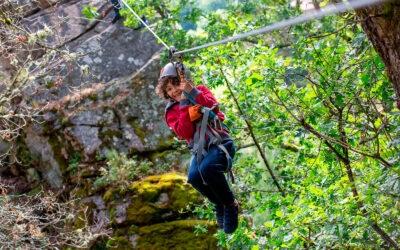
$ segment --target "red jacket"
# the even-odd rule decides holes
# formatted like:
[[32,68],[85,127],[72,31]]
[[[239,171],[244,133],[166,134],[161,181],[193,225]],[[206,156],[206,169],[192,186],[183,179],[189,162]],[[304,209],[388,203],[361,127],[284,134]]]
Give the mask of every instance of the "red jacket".
[[[193,139],[195,131],[195,123],[191,122],[188,110],[193,104],[187,99],[181,99],[180,103],[169,103],[166,108],[165,117],[168,126],[172,128],[179,138],[186,139],[188,143]],[[194,101],[203,106],[210,108],[214,105],[217,101],[210,90],[204,85],[199,85],[201,86],[197,86],[190,91],[189,95]],[[217,115],[221,121],[224,121],[225,117],[223,113],[219,111],[219,107],[217,105],[213,110]]]

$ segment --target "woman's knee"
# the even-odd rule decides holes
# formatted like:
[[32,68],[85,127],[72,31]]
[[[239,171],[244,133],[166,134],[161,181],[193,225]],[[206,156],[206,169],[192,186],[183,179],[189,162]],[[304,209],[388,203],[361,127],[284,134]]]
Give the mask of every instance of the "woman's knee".
[[236,151],[235,146],[233,141],[229,141],[223,144],[227,150],[231,158],[233,159],[235,155]]
[[196,186],[197,186],[201,185],[202,181],[200,175],[198,173],[194,172],[189,172],[188,176],[188,180],[187,182],[191,184],[195,187]]
[[203,178],[207,178],[209,176],[216,175],[219,170],[219,166],[217,166],[222,164],[206,164],[201,166],[201,172],[203,176]]

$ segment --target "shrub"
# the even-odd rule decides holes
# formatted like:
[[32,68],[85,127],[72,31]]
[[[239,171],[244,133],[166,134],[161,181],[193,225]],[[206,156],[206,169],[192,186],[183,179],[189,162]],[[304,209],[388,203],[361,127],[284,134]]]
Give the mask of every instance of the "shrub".
[[107,186],[111,184],[120,186],[123,189],[127,188],[131,183],[132,181],[137,180],[147,175],[154,174],[154,169],[151,167],[152,163],[147,160],[140,161],[135,157],[128,159],[125,153],[119,153],[114,150],[106,152],[106,156],[107,166],[105,169],[104,167],[100,168],[101,174],[102,176],[96,179],[94,183],[94,188],[98,189]]
[[7,192],[13,188],[3,183],[0,183],[0,249],[59,249],[64,247],[79,248],[87,248],[98,237],[106,234],[102,229],[94,233],[88,225],[87,217],[83,215],[84,226],[74,231],[71,226],[77,212],[78,212],[73,198],[61,203],[53,192],[44,190],[39,190],[34,194],[11,195]]

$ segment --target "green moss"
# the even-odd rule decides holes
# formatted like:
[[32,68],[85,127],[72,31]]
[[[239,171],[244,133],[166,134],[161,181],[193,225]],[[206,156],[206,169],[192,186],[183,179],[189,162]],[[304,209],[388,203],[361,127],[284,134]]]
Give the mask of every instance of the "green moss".
[[54,158],[58,164],[62,173],[64,173],[68,170],[68,166],[67,162],[61,152],[64,145],[66,145],[66,143],[60,142],[56,136],[48,136],[48,141],[51,147],[54,154]]
[[93,243],[90,247],[89,249],[94,250],[104,250],[108,249],[107,247],[107,243],[110,238],[109,236],[105,235],[101,236],[99,236]]
[[178,186],[174,188],[173,192],[171,194],[172,206],[176,209],[180,209],[185,208],[188,203],[188,201],[195,201],[199,199],[199,193],[191,187],[188,186],[190,185],[181,185],[183,186]]
[[117,130],[107,129],[106,131],[101,133],[101,134],[104,138],[106,136],[110,138],[116,137],[118,138],[122,138],[122,134],[121,132]]
[[114,193],[112,191],[114,190],[107,190],[105,194],[104,193],[103,198],[104,202],[109,202],[115,199]]
[[74,223],[73,229],[75,230],[80,229],[86,227],[86,223],[84,219],[85,217],[85,215],[83,211],[79,211],[81,212],[78,212],[76,219]]
[[98,99],[98,94],[94,93],[96,94],[92,94],[88,95],[88,97],[90,100],[97,101]]
[[93,184],[90,182],[88,182],[87,187],[86,191],[87,189],[88,196],[91,196],[96,194],[96,190],[93,188]]
[[53,87],[55,83],[54,81],[48,81],[50,82],[46,82],[45,85],[46,88],[49,89]]
[[169,153],[171,152],[167,151],[164,151],[162,152],[157,152],[150,155],[151,162],[152,161],[153,161],[159,158],[163,158]]
[[114,236],[116,237],[120,236],[124,236],[124,235],[128,234],[129,228],[119,228],[114,232]]
[[[181,220],[179,221],[167,222],[139,228],[139,235],[136,242],[137,242],[136,248],[139,249],[217,249],[217,239],[212,235],[217,231],[215,224],[210,224],[206,221],[194,220]],[[197,235],[194,233],[196,225],[200,225],[203,227],[208,226],[208,232],[204,234],[199,234]]]
[[82,178],[88,178],[92,176],[93,175],[91,170],[87,169],[85,170],[80,171],[80,173],[79,173]]
[[34,196],[43,190],[43,186],[41,185],[40,185],[36,187],[30,191],[28,191],[30,192],[25,195],[29,196]]
[[61,120],[61,125],[65,127],[71,125],[72,125],[72,123],[69,118],[65,117]]
[[135,225],[131,225],[129,228],[128,233],[128,235],[133,235],[138,234],[139,230],[139,227]]
[[127,218],[126,220],[129,224],[146,225],[156,222],[159,222],[162,213],[164,209],[161,208],[149,202],[142,202],[144,201],[140,199],[136,199],[131,202],[130,206],[126,209]]
[[384,3],[383,11],[382,14],[385,18],[389,19],[393,17],[394,9],[393,11],[392,3],[388,2],[390,3]]
[[140,125],[135,122],[135,120],[128,119],[130,120],[126,121],[133,127],[134,131],[135,134],[140,138],[143,145],[145,145],[145,140],[144,140],[146,136],[145,130]]
[[76,197],[77,197],[81,199],[87,197],[87,193],[85,188],[76,188],[78,189],[74,189],[72,192],[75,198]]
[[132,189],[136,195],[140,197],[141,199],[149,201],[153,201],[158,195],[160,191],[160,187],[156,185],[151,185],[150,183],[144,182],[138,182],[132,185]]
[[107,248],[110,249],[110,248],[114,249],[125,250],[129,249],[133,249],[133,247],[129,240],[126,238],[122,236],[118,236],[120,237],[114,237],[110,239],[107,243]]
[[[181,216],[178,210],[185,209],[188,203],[199,203],[199,194],[190,185],[186,184],[186,178],[175,173],[170,173],[162,175],[151,176],[139,182],[132,184],[130,191],[132,193],[131,202],[126,209],[127,218],[125,223],[139,225],[147,225],[164,221],[166,217],[170,219],[175,219]],[[158,202],[162,194],[168,196],[168,199]]]
[[112,218],[116,210],[115,208],[111,208],[110,215],[111,219]]
[[88,201],[90,202],[84,202],[79,204],[78,212],[76,215],[76,216],[73,228],[74,230],[82,228],[93,224],[93,219],[94,217],[93,210],[97,208],[97,205],[92,201]]
[[115,189],[111,189],[107,190],[103,197],[104,202],[108,203],[109,202],[116,200],[118,198],[118,194],[120,194],[120,188],[113,188]]

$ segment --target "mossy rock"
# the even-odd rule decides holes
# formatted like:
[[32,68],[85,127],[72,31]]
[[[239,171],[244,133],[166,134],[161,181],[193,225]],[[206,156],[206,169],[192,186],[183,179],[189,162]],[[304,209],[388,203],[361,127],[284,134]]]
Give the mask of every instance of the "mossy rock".
[[[128,192],[132,194],[130,203],[126,209],[126,219],[122,224],[148,225],[162,222],[170,220],[175,220],[184,216],[178,212],[187,208],[187,204],[199,204],[201,201],[198,193],[191,185],[186,183],[186,177],[183,176],[177,173],[169,173],[163,175],[151,176],[141,181],[134,183]],[[114,196],[110,193],[106,195],[107,200]]]
[[88,196],[87,193],[86,189],[84,188],[77,188],[72,191],[73,196],[78,198],[81,199],[86,198]]
[[126,237],[120,236],[116,236],[118,237],[114,237],[108,240],[107,245],[107,249],[111,249],[124,250],[134,249],[132,244]]
[[79,211],[76,215],[76,216],[73,227],[74,230],[81,229],[88,226],[93,224],[93,217],[94,219],[93,209],[96,208],[96,204],[92,201],[88,201],[90,202],[85,202],[80,204],[79,207]]
[[81,211],[76,214],[76,218],[74,223],[73,226],[73,230],[81,229],[87,227],[88,225],[87,221],[85,220],[86,216],[85,212]]
[[82,179],[78,177],[76,180],[79,181],[80,186],[77,188],[73,189],[72,194],[77,198],[82,199],[95,195],[95,191],[94,193],[92,188],[93,186],[93,184],[87,179]]
[[[149,226],[146,226],[139,228],[139,234],[136,243],[136,249],[155,249],[159,250],[164,249],[217,249],[217,240],[213,235],[217,230],[215,223],[211,224],[206,221],[200,220],[180,220],[165,223],[161,223]],[[206,233],[201,233],[197,235],[194,233],[196,224],[208,229]]]
[[129,228],[118,228],[114,233],[114,235],[115,237],[122,236],[126,235],[129,231]]
[[143,127],[136,123],[137,122],[132,121],[128,121],[130,125],[131,125],[134,130],[134,133],[140,138],[143,145],[147,144],[146,143],[145,141],[146,133],[146,132]]
[[103,199],[106,203],[111,202],[119,198],[120,192],[121,194],[121,189],[119,188],[111,188],[113,189],[108,189],[105,193],[103,197]]

